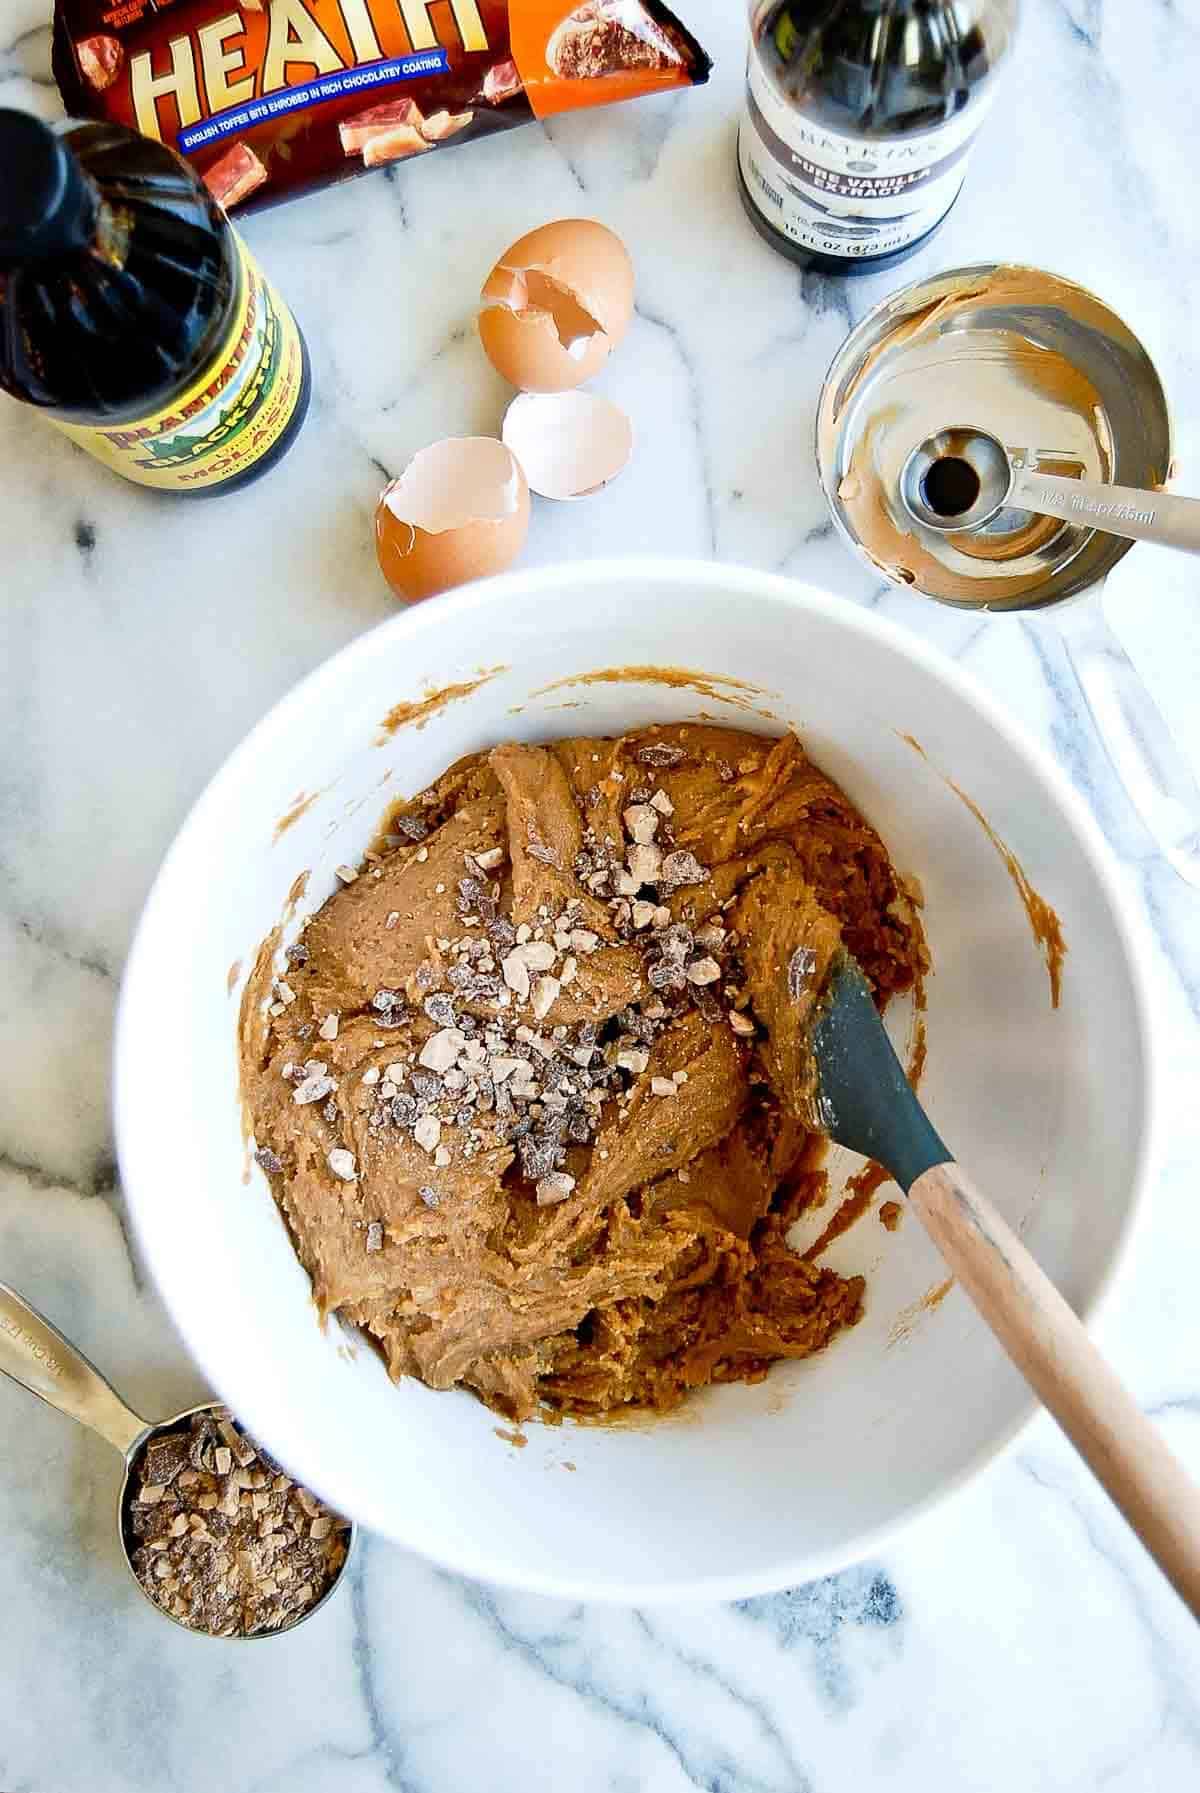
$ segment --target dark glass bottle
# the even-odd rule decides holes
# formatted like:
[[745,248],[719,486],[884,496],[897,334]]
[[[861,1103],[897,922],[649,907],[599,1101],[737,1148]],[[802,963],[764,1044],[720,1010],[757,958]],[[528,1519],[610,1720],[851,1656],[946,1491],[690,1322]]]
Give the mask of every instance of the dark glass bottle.
[[744,206],[757,229],[775,247],[804,266],[834,273],[875,272],[914,253],[942,222],[959,194],[971,143],[992,98],[997,71],[1007,57],[1016,25],[1017,0],[750,0],[751,29],[746,106],[739,130],[739,180]]
[[291,313],[253,261],[222,209],[188,166],[166,146],[109,123],[81,123],[52,128],[25,113],[0,109],[0,388],[33,407],[116,471],[141,484],[194,496],[229,491],[260,476],[284,454],[303,424],[309,396],[308,353]]

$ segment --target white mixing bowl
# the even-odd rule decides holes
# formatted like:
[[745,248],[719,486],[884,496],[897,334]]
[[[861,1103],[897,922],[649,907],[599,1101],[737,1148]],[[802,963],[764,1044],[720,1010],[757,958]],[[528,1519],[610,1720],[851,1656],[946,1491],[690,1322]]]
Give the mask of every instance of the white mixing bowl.
[[[524,1450],[497,1436],[498,1418],[467,1395],[391,1383],[370,1347],[316,1321],[308,1286],[258,1169],[246,1174],[234,1046],[240,984],[301,871],[311,875],[288,938],[335,887],[335,866],[359,857],[389,799],[416,792],[459,755],[506,738],[536,739],[709,714],[768,733],[790,725],[881,831],[900,870],[920,877],[933,960],[924,1097],[936,1125],[1077,1309],[1088,1314],[1111,1277],[1147,1179],[1152,1081],[1144,975],[1100,836],[1061,774],[961,672],[896,627],[804,585],[724,566],[639,560],[516,573],[400,614],[322,666],[260,724],[209,786],[170,851],[147,906],[127,968],[117,1034],[116,1121],[125,1193],[144,1255],[181,1333],[218,1392],[292,1471],[352,1517],[455,1570],[537,1591],[593,1599],[733,1598],[794,1584],[854,1561],[989,1462],[1032,1412],[1032,1399],[960,1292],[922,1306],[944,1272],[912,1215],[891,1235],[869,1214],[836,1243],[826,1261],[868,1277],[865,1318],[813,1360],[775,1367],[764,1384],[709,1390],[674,1419],[625,1427],[529,1426]],[[983,828],[944,781],[944,770],[971,796],[1061,917],[1069,948],[1058,1011],[1018,891]],[[759,698],[726,684],[727,699],[652,682],[588,683],[537,694],[568,675],[639,666],[679,666],[761,687]],[[392,706],[500,665],[506,669],[416,727],[380,729]],[[318,797],[278,838],[275,825],[304,792]]]

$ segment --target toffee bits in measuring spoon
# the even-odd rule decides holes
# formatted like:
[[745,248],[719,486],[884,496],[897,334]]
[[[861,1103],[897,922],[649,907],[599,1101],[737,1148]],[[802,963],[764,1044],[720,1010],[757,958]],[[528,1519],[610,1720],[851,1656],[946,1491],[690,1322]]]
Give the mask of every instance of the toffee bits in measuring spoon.
[[222,1407],[192,1413],[175,1431],[154,1433],[131,1470],[125,1516],[131,1566],[144,1591],[166,1614],[193,1630],[223,1637],[250,1637],[287,1629],[306,1616],[328,1593],[341,1573],[349,1548],[350,1524],[294,1480],[258,1448]]

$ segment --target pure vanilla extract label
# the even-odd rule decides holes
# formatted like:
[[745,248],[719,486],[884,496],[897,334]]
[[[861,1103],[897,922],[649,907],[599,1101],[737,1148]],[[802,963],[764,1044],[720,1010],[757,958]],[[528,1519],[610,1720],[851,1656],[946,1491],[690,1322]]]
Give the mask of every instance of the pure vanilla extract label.
[[749,65],[746,104],[739,131],[739,161],[745,185],[757,209],[768,222],[806,250],[832,257],[876,257],[910,246],[936,227],[954,202],[965,178],[967,157],[990,97],[978,97],[969,112],[947,123],[908,137],[878,140],[836,132],[803,116],[774,89],[767,74],[752,54]]
[[274,450],[295,417],[304,397],[304,353],[300,334],[290,310],[235,233],[239,268],[238,290],[233,315],[217,354],[203,371],[167,406],[145,416],[109,425],[82,425],[51,419],[60,430],[119,475],[138,484],[173,493],[213,490],[245,477]]

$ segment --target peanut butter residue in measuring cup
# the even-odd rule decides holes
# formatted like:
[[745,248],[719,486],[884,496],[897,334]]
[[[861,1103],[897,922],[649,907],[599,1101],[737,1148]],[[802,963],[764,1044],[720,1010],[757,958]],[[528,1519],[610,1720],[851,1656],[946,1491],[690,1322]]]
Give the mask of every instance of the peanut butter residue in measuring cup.
[[915,519],[901,497],[903,470],[914,449],[943,431],[984,431],[1049,474],[1150,487],[1165,480],[1170,452],[1165,406],[1156,373],[1137,339],[1101,301],[1072,283],[1036,269],[987,265],[942,274],[895,295],[853,331],[831,369],[818,411],[818,461],[835,521],[857,549],[889,579],[947,603],[973,608],[1020,609],[1057,601],[1100,580],[1129,545],[1088,528],[1008,507],[975,531],[937,532]]

